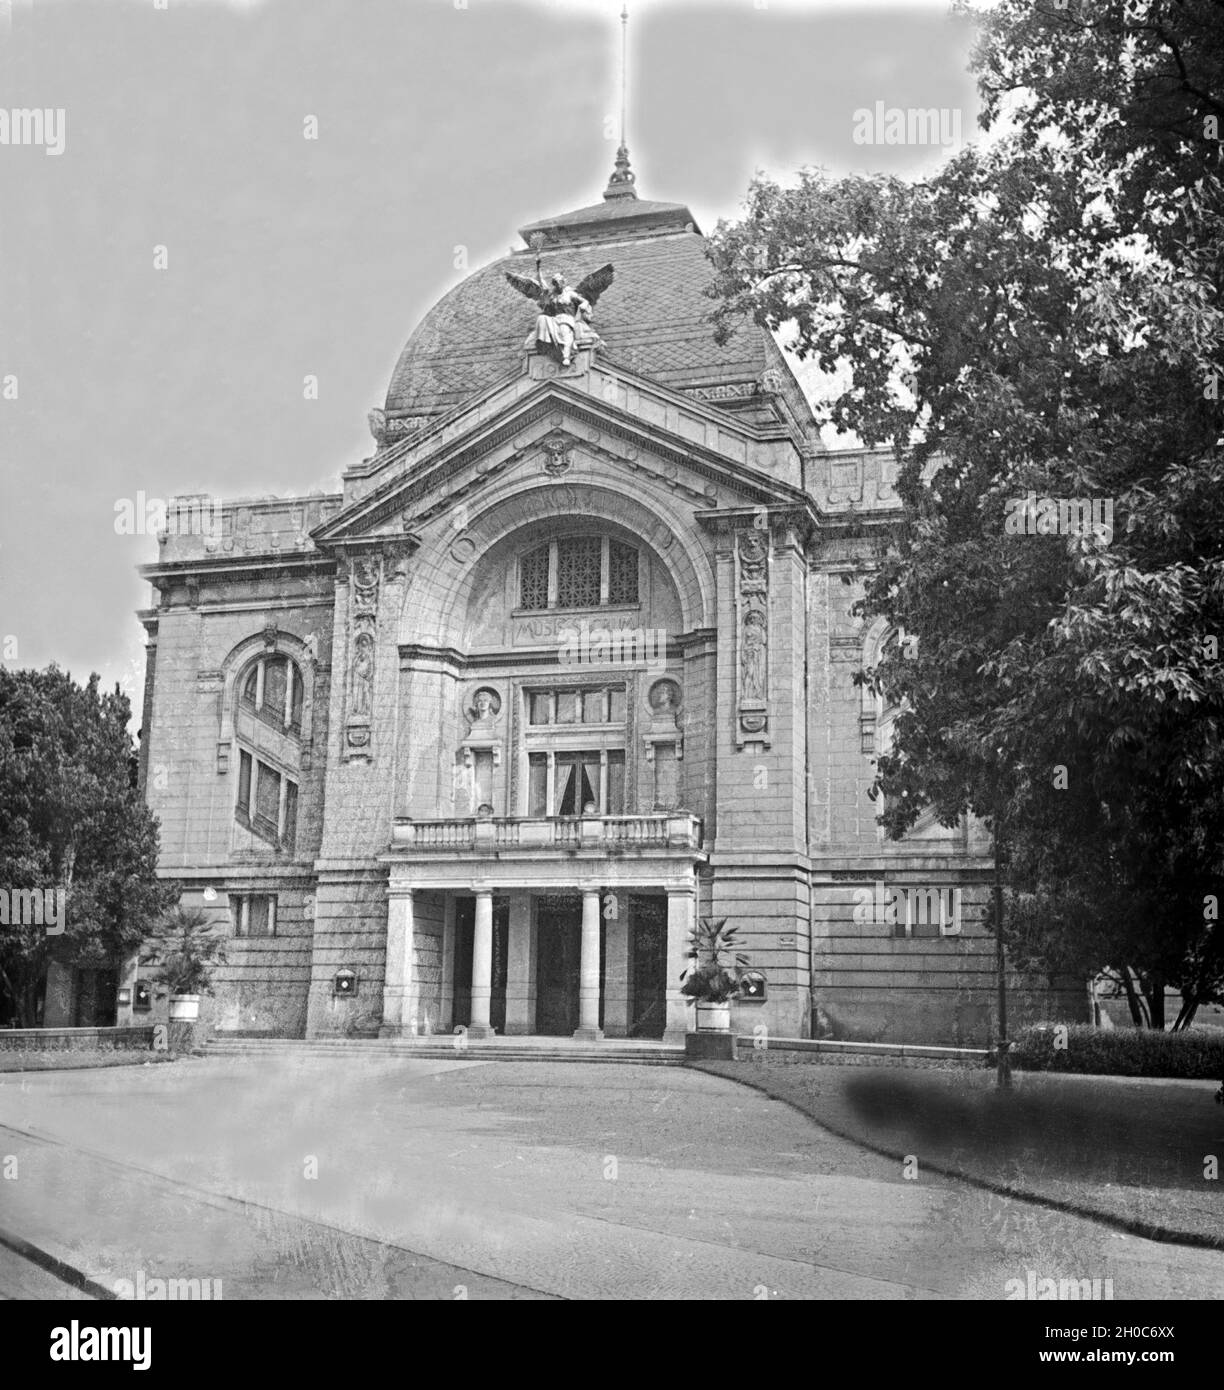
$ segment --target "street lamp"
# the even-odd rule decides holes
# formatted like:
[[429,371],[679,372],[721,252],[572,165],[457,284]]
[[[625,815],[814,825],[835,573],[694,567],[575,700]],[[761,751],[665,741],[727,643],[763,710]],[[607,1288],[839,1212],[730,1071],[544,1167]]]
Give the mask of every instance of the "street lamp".
[[1011,1089],[1010,1043],[1008,1037],[1005,962],[1003,939],[1003,893],[999,823],[996,818],[994,833],[994,908],[996,933],[996,962],[998,1009],[998,1036],[996,1041],[997,1085],[999,1089]]

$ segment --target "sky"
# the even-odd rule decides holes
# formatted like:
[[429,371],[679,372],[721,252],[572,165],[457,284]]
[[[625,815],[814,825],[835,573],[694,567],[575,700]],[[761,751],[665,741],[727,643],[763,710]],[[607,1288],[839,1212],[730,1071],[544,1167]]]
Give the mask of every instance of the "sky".
[[[338,489],[341,470],[372,452],[366,414],[382,402],[399,350],[424,312],[466,273],[518,246],[517,227],[600,199],[619,137],[620,0],[0,0],[0,657],[10,669],[57,663],[82,680],[93,670],[140,698],[144,633],[135,615],[151,593],[135,567],[157,559],[153,535],[116,534],[117,515],[141,501],[193,491],[231,499]],[[942,1],[833,3],[811,0],[630,0],[628,136],[640,196],[687,203],[704,229],[736,215],[754,171],[785,177],[801,166],[921,177],[948,154],[943,148],[855,144],[855,112],[876,105],[959,111],[964,140],[973,139],[978,105],[967,63],[973,28]],[[55,112],[36,145],[8,114],[17,109]],[[305,377],[318,378],[317,399],[305,399]]]

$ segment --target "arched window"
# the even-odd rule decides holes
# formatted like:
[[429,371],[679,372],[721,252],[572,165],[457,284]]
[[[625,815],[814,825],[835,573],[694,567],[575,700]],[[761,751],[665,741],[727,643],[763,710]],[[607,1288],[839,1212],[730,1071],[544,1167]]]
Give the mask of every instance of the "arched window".
[[251,667],[242,685],[241,704],[269,725],[297,734],[301,732],[303,684],[299,669],[293,660],[283,655],[260,656]]
[[522,555],[519,568],[519,605],[522,610],[593,608],[612,605],[636,605],[639,600],[639,555],[635,547],[605,536],[574,536],[547,542]]

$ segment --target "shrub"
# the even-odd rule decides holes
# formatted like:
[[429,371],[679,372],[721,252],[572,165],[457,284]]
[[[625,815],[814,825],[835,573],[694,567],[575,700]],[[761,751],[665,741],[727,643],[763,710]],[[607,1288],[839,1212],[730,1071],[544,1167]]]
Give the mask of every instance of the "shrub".
[[[1204,1030],[1173,1033],[1139,1029],[1102,1030],[1084,1024],[1040,1024],[1024,1029],[1010,1051],[1014,1065],[1022,1069],[1069,1073],[1217,1080],[1224,1077],[1224,1033]],[[1056,1029],[1065,1029],[1066,1047],[1056,1046]]]

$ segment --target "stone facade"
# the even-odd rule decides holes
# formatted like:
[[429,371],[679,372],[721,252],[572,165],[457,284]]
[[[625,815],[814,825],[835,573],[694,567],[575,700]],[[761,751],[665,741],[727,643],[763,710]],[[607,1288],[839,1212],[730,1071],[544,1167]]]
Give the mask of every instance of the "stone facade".
[[[527,228],[574,278],[610,261],[617,277],[597,307],[599,341],[567,368],[524,343],[532,313],[502,274],[532,270],[529,250],[475,273],[429,313],[402,353],[384,407],[371,414],[376,452],[345,472],[341,494],[227,504],[219,533],[166,535],[152,581],[142,777],[162,829],[162,870],[235,937],[205,1014],[217,1029],[296,1036],[450,1031],[680,1037],[689,1017],[678,987],[688,933],[697,915],[733,918],[766,997],[736,1004],[737,1027],[785,1036],[984,1043],[992,1025],[993,942],[980,925],[991,861],[980,830],[921,825],[900,844],[882,840],[868,792],[889,720],[851,680],[885,638],[852,616],[881,528],[897,515],[890,461],[875,452],[826,452],[798,386],[770,336],[746,324],[724,348],[710,338],[701,237],[687,208],[624,196]],[[1087,994],[1014,978],[1016,1017],[1080,1017]]]

